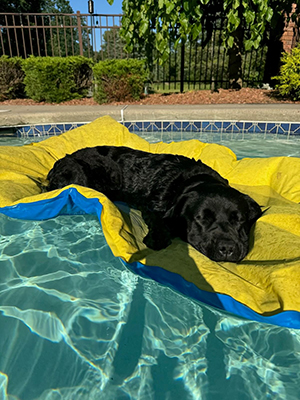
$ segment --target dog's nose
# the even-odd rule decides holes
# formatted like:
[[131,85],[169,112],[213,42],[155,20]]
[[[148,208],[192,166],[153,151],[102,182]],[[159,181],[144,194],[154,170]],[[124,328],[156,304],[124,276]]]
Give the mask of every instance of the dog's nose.
[[235,246],[233,241],[220,241],[218,244],[218,251],[219,253],[224,259],[225,260],[229,258],[233,255]]

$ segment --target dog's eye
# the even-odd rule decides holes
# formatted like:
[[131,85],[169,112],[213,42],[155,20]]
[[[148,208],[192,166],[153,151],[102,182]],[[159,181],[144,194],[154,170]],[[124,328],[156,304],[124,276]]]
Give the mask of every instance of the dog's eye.
[[201,217],[199,217],[200,220],[206,223],[211,223],[216,220],[215,213],[209,209],[204,209],[202,213]]
[[232,211],[229,216],[229,223],[233,224],[241,221],[240,215],[235,211]]

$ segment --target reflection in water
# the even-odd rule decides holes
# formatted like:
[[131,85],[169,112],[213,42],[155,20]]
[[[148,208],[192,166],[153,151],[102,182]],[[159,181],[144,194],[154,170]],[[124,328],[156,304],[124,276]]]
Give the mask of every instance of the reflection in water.
[[49,221],[37,222],[14,220],[0,214],[0,400],[11,400],[92,400],[139,399],[143,400],[188,399],[229,400],[252,399],[299,399],[300,332],[240,319],[190,300],[179,294],[152,281],[139,278],[128,270],[120,260],[114,258],[104,239],[95,216],[62,216]]

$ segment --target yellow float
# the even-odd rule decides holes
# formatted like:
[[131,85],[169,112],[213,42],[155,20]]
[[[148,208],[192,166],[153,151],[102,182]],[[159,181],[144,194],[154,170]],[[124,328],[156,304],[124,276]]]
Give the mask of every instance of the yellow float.
[[[115,256],[121,258],[129,268],[141,276],[153,279],[186,295],[219,308],[250,319],[300,329],[300,158],[282,157],[237,160],[235,154],[228,148],[215,144],[207,144],[194,140],[172,143],[149,143],[109,117],[102,118],[56,137],[21,147],[0,147],[0,212],[15,218],[38,220],[52,218],[60,214],[92,213],[98,215],[107,242]],[[142,241],[147,229],[138,212],[123,206],[118,207],[102,194],[91,189],[74,185],[51,192],[45,192],[46,178],[55,161],[81,148],[99,145],[122,145],[150,152],[180,154],[200,160],[217,170],[232,186],[254,198],[265,212],[254,226],[249,254],[239,264],[226,262],[217,263],[210,260],[190,246],[178,239],[174,240],[171,246],[161,251],[154,251],[146,248]]]

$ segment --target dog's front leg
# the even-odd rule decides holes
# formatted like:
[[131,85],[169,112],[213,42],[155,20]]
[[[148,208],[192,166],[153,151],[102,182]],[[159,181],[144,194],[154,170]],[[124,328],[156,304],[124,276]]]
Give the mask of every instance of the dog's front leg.
[[163,219],[163,215],[159,213],[153,212],[147,210],[142,212],[142,216],[147,225],[149,230],[148,234],[144,237],[143,241],[146,246],[154,250],[160,250],[165,248],[171,244],[171,239],[172,239],[170,230]]

